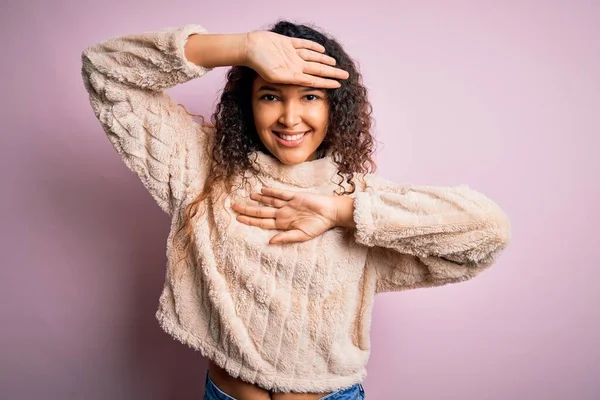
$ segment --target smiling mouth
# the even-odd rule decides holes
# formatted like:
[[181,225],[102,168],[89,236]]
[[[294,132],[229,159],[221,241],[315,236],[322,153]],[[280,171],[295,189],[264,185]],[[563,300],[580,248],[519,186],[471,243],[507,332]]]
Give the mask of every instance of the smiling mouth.
[[276,131],[273,131],[274,134],[281,139],[285,141],[292,142],[298,141],[299,140],[305,136],[310,131],[301,132],[303,133],[291,134],[287,134]]
[[272,131],[273,135],[274,135],[277,142],[281,145],[285,147],[295,147],[300,146],[303,142],[305,137],[313,131],[310,130],[302,133],[288,134],[276,131]]

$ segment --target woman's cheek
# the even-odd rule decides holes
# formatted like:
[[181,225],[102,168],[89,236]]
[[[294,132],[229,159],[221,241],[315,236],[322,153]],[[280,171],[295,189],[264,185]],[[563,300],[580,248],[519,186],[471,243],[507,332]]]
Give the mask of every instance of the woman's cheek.
[[311,123],[315,127],[324,128],[328,121],[328,107],[322,104],[318,104],[308,108],[306,113],[306,117]]
[[259,104],[261,105],[256,106],[254,110],[254,115],[255,121],[260,122],[261,127],[265,128],[269,128],[274,125],[278,118],[278,114],[277,107],[272,105]]

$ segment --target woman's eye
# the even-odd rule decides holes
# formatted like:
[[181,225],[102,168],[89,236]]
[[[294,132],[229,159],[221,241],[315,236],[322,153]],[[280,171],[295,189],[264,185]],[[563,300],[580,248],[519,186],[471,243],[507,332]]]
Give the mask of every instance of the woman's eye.
[[319,97],[315,95],[308,95],[304,97],[306,98],[306,99],[310,101],[317,100]]
[[276,100],[276,96],[269,94],[265,94],[267,95],[264,95],[260,98],[261,100],[272,101]]

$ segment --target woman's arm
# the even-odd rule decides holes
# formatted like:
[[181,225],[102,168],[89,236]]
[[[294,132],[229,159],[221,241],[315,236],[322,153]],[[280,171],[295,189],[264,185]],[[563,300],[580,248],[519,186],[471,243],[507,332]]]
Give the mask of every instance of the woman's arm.
[[[186,189],[193,179],[202,179],[208,168],[208,157],[206,150],[210,136],[169,96],[161,91],[204,75],[209,69],[189,61],[184,54],[195,55],[203,49],[203,45],[186,46],[190,35],[205,34],[205,29],[198,25],[187,25],[180,28],[172,28],[154,32],[122,36],[104,41],[86,48],[82,54],[82,73],[84,85],[89,94],[90,103],[109,140],[123,159],[126,165],[139,176],[144,185],[162,209],[170,215],[183,197]],[[224,48],[221,52],[223,58],[232,57],[232,49]]]
[[367,268],[373,268],[377,276],[376,293],[438,286],[465,281],[474,278],[493,264],[500,253],[510,242],[510,221],[498,205],[484,195],[465,186],[442,187],[399,185],[371,176],[367,176],[365,191],[357,194],[351,205],[345,202],[339,214],[343,218],[340,223],[354,226],[356,241],[370,247],[367,256]]
[[373,268],[377,276],[376,292],[395,291],[436,286],[463,281],[473,278],[492,265],[498,255],[510,242],[510,221],[497,205],[484,195],[465,186],[453,187],[438,187],[398,185],[368,175],[365,179],[365,191],[357,193],[354,198],[347,196],[329,196],[305,192],[297,192],[263,187],[260,193],[254,193],[249,197],[262,205],[234,204],[233,209],[239,213],[237,220],[245,224],[273,230],[282,230],[271,238],[270,243],[302,242],[313,238],[334,227],[341,227],[353,230],[357,242],[369,247],[367,255],[366,268]]
[[237,218],[241,223],[266,229],[282,231],[271,237],[270,244],[308,241],[335,227],[352,229],[357,242],[368,247],[366,268],[373,268],[377,276],[377,292],[393,291],[436,286],[468,280],[476,276],[493,264],[498,255],[510,242],[510,223],[505,213],[492,201],[484,195],[465,186],[451,187],[442,187],[399,185],[369,175],[364,178],[365,190],[356,194],[354,198],[347,196],[329,196],[306,192],[299,192],[263,187],[260,193],[252,193],[250,199],[263,204],[255,205],[236,203],[232,208],[239,213]]
[[246,61],[246,53],[248,33],[240,34],[203,34],[205,35],[194,34],[189,37],[185,46],[184,54],[186,59],[195,64],[207,68],[211,68],[225,66],[236,66],[245,65]]
[[240,214],[237,219],[243,223],[264,228],[282,230],[271,239],[271,243],[295,242],[309,240],[336,226],[354,230],[355,237],[358,243],[371,247],[379,247],[407,255],[425,258],[436,257],[455,264],[476,266],[491,261],[510,241],[509,220],[496,204],[482,194],[465,186],[453,187],[441,187],[398,185],[368,175],[365,179],[365,190],[356,194],[354,198],[347,196],[327,196],[313,193],[284,190],[263,187],[260,193],[253,193],[249,198],[265,205],[234,204],[233,209]]
[[[397,185],[373,176],[366,176],[366,191],[357,194],[353,204],[352,223],[355,227],[355,236],[358,242],[371,247],[376,246],[419,257],[438,257],[456,264],[474,266],[491,261],[510,242],[510,223],[508,218],[498,205],[481,193],[464,186],[444,187]],[[348,223],[346,204],[344,214],[346,223]]]

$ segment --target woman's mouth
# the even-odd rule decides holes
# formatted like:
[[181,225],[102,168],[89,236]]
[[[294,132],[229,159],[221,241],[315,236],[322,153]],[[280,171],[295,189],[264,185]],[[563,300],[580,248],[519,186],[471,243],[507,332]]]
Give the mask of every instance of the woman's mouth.
[[283,146],[290,147],[295,147],[301,144],[305,138],[311,131],[300,132],[296,133],[288,133],[276,131],[272,131],[278,143],[282,144]]

